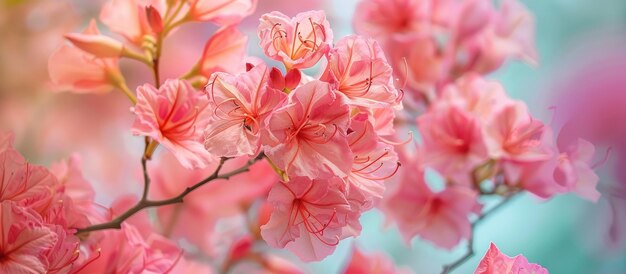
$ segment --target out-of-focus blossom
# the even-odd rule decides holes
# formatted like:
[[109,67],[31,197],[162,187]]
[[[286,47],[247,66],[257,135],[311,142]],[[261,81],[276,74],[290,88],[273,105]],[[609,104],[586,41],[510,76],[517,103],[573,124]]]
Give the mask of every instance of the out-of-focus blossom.
[[576,142],[568,145],[564,144],[560,147],[560,153],[557,157],[558,165],[554,173],[555,180],[568,190],[573,192],[585,199],[595,202],[600,198],[600,193],[596,189],[599,179],[598,175],[594,171],[592,165],[592,161],[595,153],[595,149],[594,145],[587,141],[579,138]]
[[339,98],[335,94],[327,83],[316,80],[299,87],[290,93],[288,101],[286,105],[275,110],[267,121],[268,136],[264,142],[264,151],[274,164],[291,176],[306,176],[312,179],[319,178],[329,178],[335,176],[344,177],[349,174],[352,163],[352,157],[346,136],[349,123],[349,107]]
[[392,260],[383,253],[376,253],[368,254],[364,253],[360,250],[354,246],[351,258],[347,265],[343,271],[344,274],[362,274],[366,273],[375,274],[390,274],[411,273],[411,271],[404,269],[396,269],[396,268]]
[[78,154],[74,154],[68,159],[54,164],[50,167],[50,171],[56,176],[63,193],[70,197],[72,200],[74,205],[84,210],[88,210],[93,204],[95,196],[94,190],[88,181],[83,177],[82,170],[81,158]]
[[347,224],[350,211],[350,206],[345,195],[339,188],[344,182],[337,177],[329,179],[311,180],[305,177],[292,177],[288,183],[283,182],[274,185],[268,197],[268,202],[273,203],[274,209],[268,223],[261,227],[261,234],[266,242],[271,246],[277,248],[286,248],[295,254],[304,261],[313,261],[320,260],[332,253],[342,237],[342,228]]
[[439,105],[432,108],[426,113],[418,118],[417,124],[423,140],[424,164],[435,169],[445,176],[457,183],[468,185],[472,183],[472,173],[473,169],[489,160],[489,155],[483,134],[483,128],[478,118],[456,106],[450,105]]
[[248,38],[240,32],[233,26],[229,27],[223,28],[214,33],[205,45],[202,56],[198,64],[199,73],[203,76],[209,78],[212,73],[219,71],[235,74],[236,73],[241,73],[245,71],[245,65],[244,58],[246,55],[246,49]]
[[41,218],[37,213],[30,209],[21,207],[12,201],[4,200],[0,203],[0,224],[1,230],[0,251],[3,259],[0,262],[0,272],[7,273],[47,273],[49,264],[44,252],[54,247],[57,240],[57,235],[44,225]]
[[[115,39],[103,35],[96,32],[97,33],[74,33],[66,34],[65,38],[71,42],[75,46],[81,50],[90,54],[98,58],[118,58],[121,56],[123,49],[123,44]],[[97,30],[95,20],[90,21],[90,28],[93,28]]]
[[202,134],[209,121],[208,101],[201,92],[194,89],[188,82],[180,80],[168,80],[158,89],[148,84],[141,86],[137,89],[137,105],[133,108],[136,116],[132,129],[133,134],[151,137],[173,153],[184,167],[191,168],[203,168],[214,159],[205,149],[202,143]]
[[261,40],[260,44],[267,56],[275,60],[283,62],[288,71],[295,68],[300,69],[308,68],[316,64],[329,50],[333,40],[333,35],[325,15],[323,11],[310,11],[297,14],[294,18],[290,18],[279,12],[275,11],[263,15],[258,30],[258,35]]
[[209,21],[221,25],[230,25],[235,24],[242,20],[245,17],[250,15],[255,11],[258,0],[189,0],[189,15],[193,20],[202,21]]
[[354,23],[354,27],[358,33],[365,34],[378,39],[396,35],[410,35],[423,32],[428,31],[431,24],[427,21],[429,17],[429,1],[409,0],[371,0],[369,1],[360,1],[355,12]]
[[518,255],[512,258],[507,256],[499,251],[497,247],[492,242],[490,247],[479,264],[474,274],[511,274],[524,273],[535,274],[549,274],[548,270],[537,264],[529,263],[527,259],[522,255]]
[[[206,254],[214,254],[213,245],[210,240],[210,234],[219,218],[229,217],[244,213],[245,208],[251,204],[257,199],[266,195],[272,185],[278,181],[278,177],[266,161],[261,161],[251,166],[250,171],[233,177],[229,180],[217,180],[198,189],[186,196],[183,204],[160,207],[158,211],[157,219],[162,228],[162,234],[177,238],[183,238],[196,246]],[[174,197],[182,192],[185,188],[197,183],[210,175],[217,166],[217,162],[204,169],[188,170],[181,166],[171,154],[161,154],[155,166],[149,169],[152,180],[150,199],[166,199]],[[226,162],[221,172],[227,172],[240,167],[247,161],[248,157],[240,157]],[[192,221],[194,225],[187,225]]]
[[[48,67],[51,79],[56,89],[80,93],[93,92],[105,92],[109,91],[114,87],[120,84],[121,80],[121,73],[119,70],[118,59],[112,52],[113,50],[109,48],[105,49],[91,44],[86,44],[77,40],[77,45],[90,52],[83,51],[77,47],[64,44],[50,56],[48,63]],[[81,34],[75,34],[71,37],[75,38],[80,37],[84,38],[101,37],[94,20],[91,22],[87,29]],[[101,55],[101,57],[113,57],[111,58],[100,58],[91,53],[96,53]]]
[[469,220],[470,213],[480,213],[480,206],[477,202],[478,194],[469,188],[462,186],[449,186],[439,192],[433,192],[426,183],[423,170],[417,158],[405,160],[407,168],[401,171],[399,181],[384,199],[382,208],[391,220],[396,222],[401,233],[408,243],[416,235],[446,249],[453,249],[462,239],[470,237],[471,232],[471,224]]
[[205,132],[205,146],[209,152],[216,156],[223,157],[232,157],[257,154],[261,146],[260,140],[265,124],[265,120],[278,105],[283,102],[286,96],[282,91],[268,87],[269,70],[264,64],[253,67],[250,71],[236,75],[232,75],[224,73],[215,73],[206,90],[209,100],[211,117]]
[[152,29],[151,25],[148,19],[148,15],[147,11],[149,7],[159,14],[163,15],[166,10],[166,1],[162,0],[110,0],[103,5],[100,14],[100,20],[112,31],[124,36],[130,43],[141,46],[146,36],[156,37],[156,31]]
[[349,104],[370,107],[383,107],[397,104],[401,97],[395,88],[393,83],[392,70],[387,61],[382,50],[376,41],[359,36],[352,35],[341,39],[330,52],[329,57],[329,62],[321,80],[327,81],[336,85],[336,90],[346,97]]

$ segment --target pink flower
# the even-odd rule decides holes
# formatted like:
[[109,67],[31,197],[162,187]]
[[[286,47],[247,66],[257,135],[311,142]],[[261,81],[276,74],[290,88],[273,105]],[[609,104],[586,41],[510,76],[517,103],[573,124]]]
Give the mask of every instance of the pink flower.
[[252,14],[256,8],[257,0],[189,0],[189,15],[193,20],[202,21],[209,21],[221,25],[230,25],[238,23],[244,18]]
[[[122,43],[110,37],[95,33],[91,34],[79,33],[71,33],[65,35],[66,39],[68,40],[75,46],[82,50],[99,58],[118,58],[122,55],[123,47]],[[95,26],[95,22],[93,19],[90,24]]]
[[208,108],[208,100],[198,91],[193,88],[188,82],[180,80],[168,80],[158,89],[148,84],[141,86],[137,89],[137,104],[134,108],[134,112],[137,116],[131,130],[136,135],[142,135],[151,137],[173,153],[184,167],[191,168],[204,168],[213,158],[205,149],[201,142],[203,129],[207,126],[209,113]]
[[245,65],[244,58],[246,54],[246,48],[248,40],[246,36],[240,32],[233,26],[217,30],[206,43],[202,56],[198,64],[199,73],[207,78],[211,77],[212,73],[220,71],[230,73],[240,73],[245,71]]
[[600,194],[596,188],[600,177],[593,171],[591,162],[593,158],[595,151],[594,145],[582,139],[578,139],[576,142],[564,148],[560,148],[561,152],[558,156],[558,164],[554,172],[556,182],[585,199],[595,202],[600,198]]
[[261,227],[261,234],[263,238],[271,247],[288,249],[304,261],[315,261],[320,260],[332,253],[342,237],[341,232],[347,221],[347,217],[350,212],[350,207],[344,193],[338,187],[345,183],[338,178],[319,180],[311,180],[305,177],[294,177],[287,183],[279,183],[274,185],[268,197],[268,202],[272,203],[274,209],[268,223]]
[[[119,70],[118,62],[119,58],[99,58],[74,46],[64,44],[50,56],[48,63],[48,68],[51,80],[57,89],[65,89],[69,91],[81,93],[98,92],[106,92],[112,90],[115,86],[119,84],[121,72]],[[81,34],[76,34],[73,36],[86,37],[100,37],[100,33],[97,28],[95,21],[92,20],[86,30]],[[95,53],[101,53],[105,52],[108,54],[99,54],[104,57],[114,57],[109,51],[89,45],[76,43],[86,49],[91,49],[90,52]]]
[[398,35],[411,35],[415,33],[423,32],[429,29],[428,17],[430,16],[428,1],[410,0],[367,0],[360,1],[356,9],[354,20],[354,26],[357,33],[371,36],[378,39]]
[[323,11],[310,11],[297,14],[294,18],[290,18],[279,12],[276,11],[262,15],[258,31],[259,37],[261,41],[260,44],[267,56],[275,60],[283,62],[288,71],[295,68],[302,69],[312,67],[327,53],[333,40],[333,34],[325,15]]
[[46,273],[69,273],[72,268],[81,265],[76,261],[78,261],[80,253],[79,254],[80,241],[77,236],[73,235],[73,231],[68,232],[66,229],[59,225],[49,226],[47,227],[57,236],[57,240],[55,244],[52,248],[45,252],[48,262],[48,268]]
[[2,152],[13,147],[14,144],[15,134],[11,132],[7,133],[0,133],[0,152]]
[[477,202],[478,194],[471,189],[461,186],[448,186],[442,192],[433,193],[424,180],[423,170],[415,159],[409,159],[406,163],[407,168],[401,171],[401,176],[398,183],[383,200],[383,209],[390,219],[396,222],[401,233],[408,244],[416,234],[438,246],[449,250],[455,247],[461,240],[470,236],[471,230],[471,224],[468,218],[471,213],[476,213],[480,212],[480,206]]
[[394,263],[386,254],[379,252],[371,254],[366,254],[360,251],[358,248],[354,247],[353,249],[352,256],[348,264],[345,268],[342,273],[347,274],[363,274],[367,273],[374,274],[389,274],[412,273],[409,271],[404,269],[400,270],[396,269]]
[[217,156],[233,157],[247,155],[255,155],[261,147],[260,139],[266,118],[270,115],[274,108],[283,102],[286,97],[284,93],[276,89],[268,88],[267,84],[269,72],[265,65],[258,65],[247,72],[236,75],[232,75],[224,73],[215,73],[207,88],[207,92],[210,104],[211,121],[205,131],[205,146],[210,153]]
[[518,255],[512,258],[501,253],[495,245],[491,243],[490,247],[479,264],[474,274],[545,274],[549,274],[548,270],[537,264],[529,263],[527,259],[522,255]]
[[152,29],[150,22],[148,19],[147,7],[152,7],[159,14],[163,15],[166,9],[166,5],[165,1],[159,0],[110,0],[103,5],[100,14],[100,20],[112,31],[124,36],[127,40],[136,45],[140,46],[144,40],[145,35],[150,35],[154,37],[156,31]]
[[269,87],[279,90],[284,91],[288,93],[298,87],[302,79],[302,75],[299,69],[294,69],[290,70],[283,76],[281,71],[274,67],[270,72],[268,83]]
[[56,163],[50,167],[50,171],[55,175],[58,180],[60,190],[71,199],[74,205],[84,210],[88,210],[93,204],[95,196],[93,188],[87,180],[83,177],[82,170],[81,157],[77,154],[72,154],[67,160]]
[[443,90],[440,97],[434,104],[450,104],[455,105],[479,118],[482,123],[494,118],[495,113],[507,105],[515,102],[509,97],[500,83],[493,81],[489,81],[476,74],[468,73],[451,84],[446,86]]
[[330,52],[329,57],[329,62],[321,79],[328,82],[335,83],[337,91],[346,96],[348,103],[361,106],[370,107],[383,107],[391,105],[396,105],[401,97],[395,88],[393,84],[392,70],[386,59],[382,50],[375,40],[366,38],[359,36],[351,35],[341,39]]
[[424,164],[438,171],[445,177],[451,179],[457,183],[468,185],[472,183],[472,172],[475,168],[489,160],[489,156],[483,135],[481,122],[473,115],[456,106],[442,104],[431,107],[428,112],[418,118],[417,121],[418,128],[423,140],[422,146],[424,155]]
[[30,209],[21,207],[13,202],[4,200],[0,204],[0,225],[1,229],[0,250],[2,257],[0,261],[0,272],[5,273],[47,273],[49,264],[44,253],[54,247],[57,240],[57,235],[43,224],[40,216],[35,212]]
[[264,142],[264,151],[274,164],[291,176],[306,176],[312,179],[317,178],[329,178],[335,176],[344,177],[349,174],[352,163],[352,155],[346,137],[349,121],[349,107],[338,98],[327,83],[316,80],[303,85],[291,92],[286,105],[274,111],[266,123],[269,134]]

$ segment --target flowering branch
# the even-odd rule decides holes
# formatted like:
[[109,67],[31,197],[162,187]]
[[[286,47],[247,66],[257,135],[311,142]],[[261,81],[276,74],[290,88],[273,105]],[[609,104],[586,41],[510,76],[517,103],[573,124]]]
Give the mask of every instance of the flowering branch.
[[496,205],[482,214],[478,216],[478,218],[472,222],[472,231],[468,240],[467,245],[467,251],[463,256],[451,263],[443,266],[441,274],[447,274],[451,272],[463,264],[472,257],[474,256],[474,231],[475,227],[481,223],[484,219],[493,213],[500,209],[513,200],[514,197],[517,197],[519,192],[506,196],[506,197]]
[[[109,229],[120,229],[123,222],[138,212],[146,208],[162,206],[180,203],[183,203],[185,197],[196,189],[212,181],[220,179],[228,180],[233,176],[249,171],[251,165],[265,157],[262,152],[260,155],[250,160],[243,166],[230,172],[220,175],[218,174],[226,161],[231,158],[222,157],[216,169],[210,176],[187,188],[178,195],[169,199],[155,200],[151,200],[147,198],[147,186],[149,185],[149,181],[145,182],[146,187],[142,196],[142,199],[134,206],[111,221],[83,228],[77,229],[76,234],[88,233],[94,231]],[[145,166],[146,160],[142,158],[142,165],[144,168],[144,174],[145,178],[148,178]]]

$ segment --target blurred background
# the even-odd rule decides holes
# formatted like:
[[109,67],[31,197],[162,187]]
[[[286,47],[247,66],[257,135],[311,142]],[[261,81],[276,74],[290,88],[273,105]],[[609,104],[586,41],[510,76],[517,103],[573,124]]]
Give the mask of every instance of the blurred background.
[[[456,273],[471,273],[492,241],[507,255],[525,254],[529,261],[541,264],[553,273],[590,273],[611,274],[626,273],[626,0],[585,1],[579,0],[522,0],[536,18],[536,39],[540,62],[536,68],[520,63],[509,63],[488,77],[501,81],[511,96],[525,101],[535,116],[548,123],[559,127],[573,117],[573,123],[580,133],[595,144],[599,155],[611,148],[609,160],[595,169],[602,176],[599,187],[603,196],[598,203],[591,203],[571,195],[562,195],[545,202],[525,194],[490,216],[475,231],[475,256],[460,268]],[[142,138],[133,138],[128,130],[132,122],[129,105],[121,93],[81,95],[61,92],[50,87],[47,71],[47,58],[63,41],[63,33],[81,31],[91,17],[96,17],[102,1],[82,0],[0,0],[0,131],[15,131],[18,149],[32,162],[46,165],[64,158],[75,152],[82,156],[85,176],[96,185],[99,203],[106,204],[116,195],[141,189],[136,179],[139,173],[137,160],[141,152]],[[441,265],[453,261],[464,253],[464,244],[452,252],[438,249],[417,238],[408,247],[392,225],[386,225],[383,215],[374,210],[362,216],[363,232],[359,239],[343,241],[335,254],[321,262],[309,266],[312,271],[323,273],[335,273],[341,270],[354,244],[365,250],[385,250],[398,265],[409,267],[417,273],[439,273]],[[259,0],[258,11],[243,22],[239,28],[250,36],[248,54],[261,57],[256,31],[259,15],[276,9],[291,16],[300,11],[311,9],[325,9],[337,39],[352,32],[352,18],[357,0],[324,0],[301,1],[296,7],[291,0]],[[184,71],[200,56],[202,45],[216,28],[203,24],[195,24],[171,37],[166,44],[163,66],[165,75],[177,75]],[[131,89],[150,73],[134,63],[123,63],[124,73],[132,75],[129,85]],[[184,53],[190,58],[178,58]]]

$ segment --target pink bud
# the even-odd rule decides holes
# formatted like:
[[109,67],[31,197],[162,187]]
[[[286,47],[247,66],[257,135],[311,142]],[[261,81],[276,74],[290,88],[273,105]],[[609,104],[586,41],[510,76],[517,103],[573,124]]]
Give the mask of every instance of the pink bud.
[[97,34],[94,35],[90,34],[75,33],[65,34],[65,38],[69,40],[73,45],[80,49],[97,57],[104,58],[118,57],[121,55],[123,48],[123,44],[115,39],[105,36]]
[[162,18],[159,12],[152,6],[147,6],[146,9],[146,15],[148,23],[151,28],[155,33],[160,33],[163,29],[163,23]]
[[275,67],[274,66],[270,72],[268,84],[271,87],[279,90],[283,90],[285,87],[285,79],[282,74],[280,70]]
[[285,76],[285,88],[292,90],[296,88],[299,84],[301,79],[301,74],[299,69],[291,69],[293,70],[289,70]]

